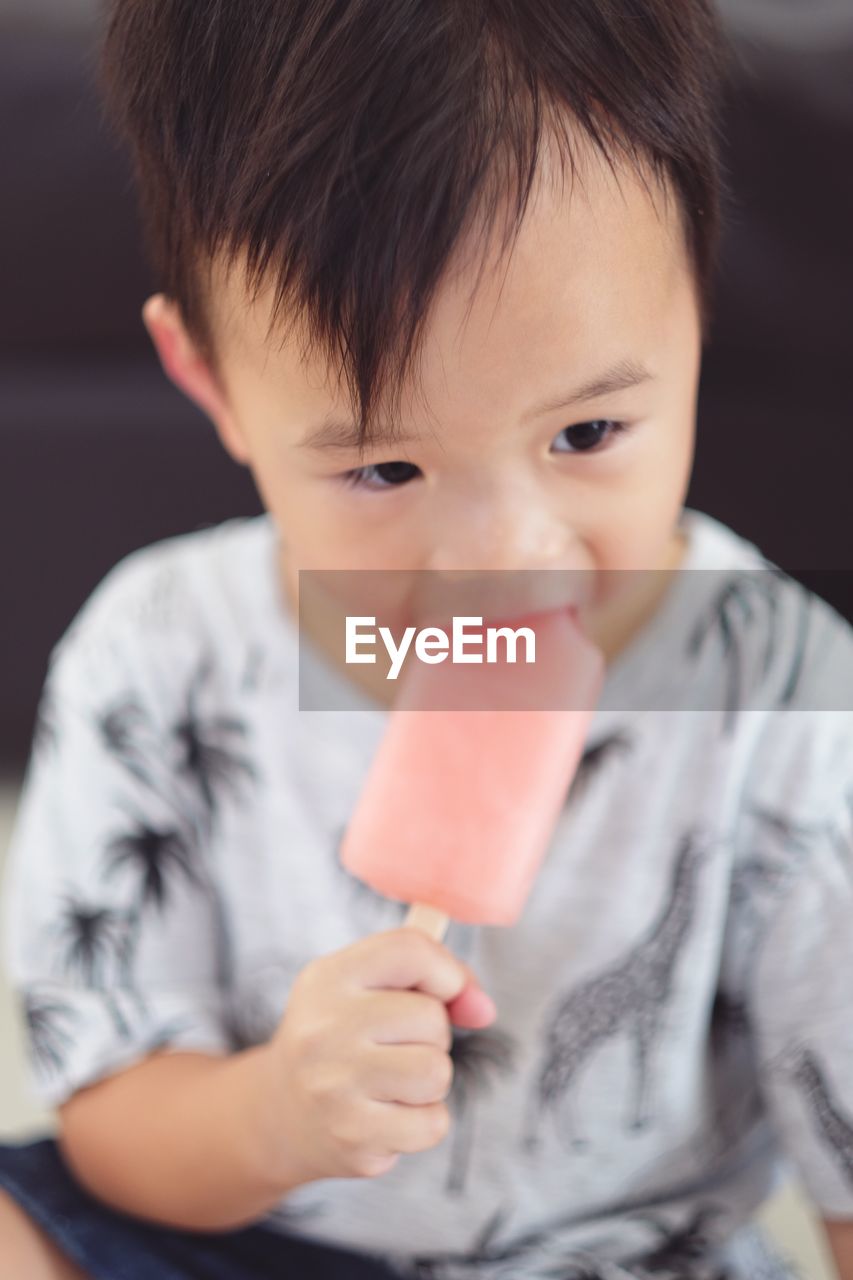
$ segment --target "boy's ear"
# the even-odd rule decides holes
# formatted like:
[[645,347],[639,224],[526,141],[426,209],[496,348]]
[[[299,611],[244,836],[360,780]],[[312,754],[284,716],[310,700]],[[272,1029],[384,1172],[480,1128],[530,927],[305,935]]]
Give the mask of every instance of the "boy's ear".
[[170,380],[207,414],[214,424],[225,448],[238,464],[249,465],[250,458],[244,437],[235,419],[228,400],[211,368],[198,351],[186,329],[178,306],[161,292],[148,298],[142,309],[143,321],[156,349],[163,368]]

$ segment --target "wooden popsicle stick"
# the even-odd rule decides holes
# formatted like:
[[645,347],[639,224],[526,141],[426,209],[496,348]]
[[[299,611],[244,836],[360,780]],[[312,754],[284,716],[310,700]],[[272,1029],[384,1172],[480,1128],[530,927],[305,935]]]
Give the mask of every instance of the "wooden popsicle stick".
[[424,904],[416,904],[411,906],[404,923],[405,927],[414,927],[418,928],[440,943],[443,939],[449,924],[450,917],[434,908]]

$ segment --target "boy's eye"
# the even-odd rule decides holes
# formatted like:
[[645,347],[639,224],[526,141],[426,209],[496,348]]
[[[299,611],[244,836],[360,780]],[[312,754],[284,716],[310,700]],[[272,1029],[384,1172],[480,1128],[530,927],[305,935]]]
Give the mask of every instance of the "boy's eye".
[[[630,424],[609,420],[593,420],[565,428],[557,437],[552,447],[555,452],[570,453],[596,451],[609,439],[630,430]],[[369,465],[342,473],[341,480],[350,487],[376,490],[398,488],[410,482],[422,473],[415,464],[400,460],[386,463]]]
[[352,487],[360,487],[377,489],[399,487],[409,482],[421,473],[419,468],[413,464],[403,461],[395,461],[387,463],[376,464],[354,469],[343,474],[342,479]]
[[627,424],[610,420],[595,420],[588,422],[580,423],[564,429],[555,440],[556,447],[561,442],[566,448],[554,447],[556,452],[580,452],[594,450],[608,438],[624,432],[629,429]]

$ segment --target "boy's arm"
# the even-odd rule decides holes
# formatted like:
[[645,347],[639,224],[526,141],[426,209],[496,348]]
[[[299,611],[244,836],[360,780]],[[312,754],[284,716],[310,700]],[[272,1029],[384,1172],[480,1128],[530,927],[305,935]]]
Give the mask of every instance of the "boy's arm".
[[225,1057],[189,1052],[158,1052],[142,1062],[80,1091],[59,1107],[60,1131],[56,1139],[72,1171],[91,1194],[118,1210],[172,1227],[210,1231],[236,1229],[261,1217],[300,1182],[299,1170],[283,1168],[281,1154],[263,1150],[263,1135],[270,1126],[261,1111],[262,1101],[272,1093],[265,1079],[272,1066],[265,1044]]
[[853,1220],[840,1221],[823,1218],[822,1223],[827,1236],[838,1274],[838,1280],[853,1280]]
[[146,551],[119,564],[105,579],[51,653],[38,714],[38,727],[2,872],[3,968],[21,1003],[29,1084],[41,1104],[60,1112],[60,1146],[80,1181],[109,1204],[164,1223],[223,1229],[260,1216],[300,1179],[257,1154],[252,1140],[269,1141],[268,1116],[258,1118],[262,1051],[232,1055],[234,1003],[243,995],[230,981],[220,915],[229,905],[210,851],[209,833],[217,818],[216,797],[186,768],[185,743],[175,729],[198,676],[197,642],[168,630],[156,600],[163,580],[159,555]]

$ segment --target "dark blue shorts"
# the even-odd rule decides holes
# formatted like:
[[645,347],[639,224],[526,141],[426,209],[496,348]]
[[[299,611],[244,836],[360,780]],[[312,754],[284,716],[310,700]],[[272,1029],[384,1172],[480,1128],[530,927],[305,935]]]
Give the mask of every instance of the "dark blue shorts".
[[69,1171],[54,1138],[50,1137],[17,1145],[0,1145],[0,1188],[9,1193],[53,1242],[94,1280],[280,1280],[389,1280],[398,1275],[377,1259],[297,1239],[260,1224],[231,1231],[214,1233],[179,1230],[147,1223],[108,1208],[90,1196]]

